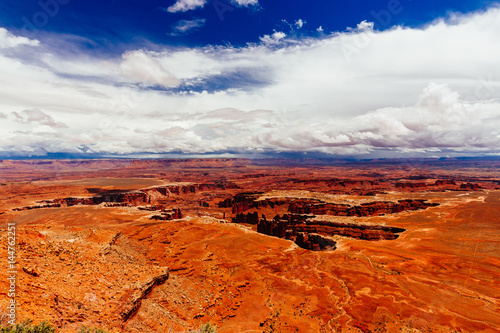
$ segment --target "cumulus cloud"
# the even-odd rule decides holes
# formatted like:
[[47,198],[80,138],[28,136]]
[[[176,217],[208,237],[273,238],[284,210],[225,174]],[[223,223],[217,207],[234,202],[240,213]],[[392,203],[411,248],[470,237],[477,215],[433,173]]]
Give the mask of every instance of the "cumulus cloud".
[[134,51],[128,52],[123,55],[123,60],[120,66],[123,75],[135,81],[149,86],[152,85],[160,85],[166,87],[174,87],[179,85],[180,81],[164,68],[158,60],[153,56],[144,51],[140,50],[138,51]]
[[177,36],[184,35],[188,33],[188,32],[199,28],[205,25],[206,19],[194,19],[192,20],[181,20],[173,27],[173,31],[170,35]]
[[295,21],[295,26],[299,29],[303,27],[304,23],[305,22],[301,19],[297,19],[299,20]]
[[279,31],[275,31],[272,35],[267,35],[267,34],[259,38],[261,42],[267,45],[275,45],[280,43],[287,35],[283,32]]
[[457,92],[450,89],[448,85],[431,83],[422,93],[414,107],[399,107],[383,108],[356,118],[360,128],[357,132],[372,132],[380,137],[375,141],[366,143],[383,147],[398,142],[398,148],[454,148],[469,149],[489,147],[500,147],[500,137],[497,129],[500,125],[500,104],[495,101],[477,102],[473,103],[462,100]]
[[[494,7],[486,11],[440,20],[421,28],[396,27],[383,31],[374,31],[372,22],[364,22],[343,32],[321,34],[322,38],[292,38],[278,31],[261,38],[261,42],[243,47],[217,46],[198,48],[160,48],[129,51],[116,58],[69,57],[60,53],[60,47],[25,48],[22,58],[0,47],[0,152],[34,153],[84,151],[92,153],[184,152],[200,154],[210,152],[320,151],[325,153],[354,155],[371,154],[380,150],[439,154],[460,153],[500,153],[500,77],[498,32],[500,28],[500,9]],[[238,85],[249,78],[258,78],[258,84]],[[25,61],[27,55],[40,60],[35,63]]]
[[204,7],[207,1],[205,0],[177,0],[173,5],[167,8],[167,11],[173,13],[180,12],[184,12]]
[[407,107],[388,107],[375,110],[348,120],[342,120],[334,122],[326,120],[323,124],[317,123],[312,127],[304,128],[295,124],[289,127],[286,136],[279,132],[261,134],[256,139],[260,144],[268,146],[276,146],[286,149],[302,150],[313,147],[326,151],[341,151],[346,149],[359,152],[366,148],[373,149],[381,148],[396,149],[400,151],[414,150],[419,151],[437,151],[451,149],[474,151],[486,148],[494,149],[500,146],[500,103],[494,101],[480,102],[473,103],[462,100],[457,92],[451,90],[447,85],[431,83],[422,93],[414,105]]
[[232,0],[232,2],[239,6],[245,7],[258,5],[258,0]]
[[0,49],[11,48],[13,48],[24,45],[31,46],[37,46],[41,43],[37,40],[33,40],[25,37],[16,36],[11,33],[4,28],[0,28]]

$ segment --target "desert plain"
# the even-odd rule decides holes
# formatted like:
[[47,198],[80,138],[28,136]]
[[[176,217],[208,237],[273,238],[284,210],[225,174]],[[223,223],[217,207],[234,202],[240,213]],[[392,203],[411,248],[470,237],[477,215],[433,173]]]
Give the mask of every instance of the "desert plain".
[[3,160],[0,164],[0,310],[9,305],[8,226],[15,225],[17,320],[49,321],[61,332],[75,332],[83,326],[102,328],[110,332],[188,332],[204,323],[216,324],[219,332],[500,332],[500,159],[451,159],[346,161],[262,159],[125,160]]

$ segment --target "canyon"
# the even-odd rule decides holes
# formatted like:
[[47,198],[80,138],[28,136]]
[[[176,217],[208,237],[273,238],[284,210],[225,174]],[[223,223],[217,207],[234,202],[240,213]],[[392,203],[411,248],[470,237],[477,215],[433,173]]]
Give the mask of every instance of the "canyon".
[[[18,319],[48,320],[62,332],[73,332],[84,326],[100,327],[111,332],[186,332],[208,322],[216,324],[219,332],[493,332],[500,330],[500,290],[496,283],[500,277],[500,189],[499,160],[450,160],[370,161],[197,159],[177,160],[0,161],[0,253],[7,259],[7,224],[16,225],[17,309]],[[0,272],[0,310],[7,306],[7,260]]]

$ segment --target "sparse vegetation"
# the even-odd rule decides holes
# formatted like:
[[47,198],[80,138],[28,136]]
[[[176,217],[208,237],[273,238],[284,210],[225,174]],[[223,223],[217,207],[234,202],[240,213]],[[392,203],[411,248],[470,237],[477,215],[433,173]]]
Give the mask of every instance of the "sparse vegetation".
[[[7,326],[3,325],[0,325],[0,333],[56,333],[56,329],[48,322],[44,321],[34,326],[31,319],[28,319],[24,321],[15,325],[11,325]],[[82,327],[77,333],[109,333],[102,329],[85,327]],[[212,332],[211,330],[206,332]]]
[[202,324],[198,330],[194,331],[192,329],[191,333],[217,333],[217,329],[216,325],[212,325],[211,323],[205,323],[207,324]]
[[44,321],[36,325],[32,325],[32,320],[29,319],[15,325],[5,326],[0,326],[0,333],[55,333],[56,331],[54,327],[48,322]]

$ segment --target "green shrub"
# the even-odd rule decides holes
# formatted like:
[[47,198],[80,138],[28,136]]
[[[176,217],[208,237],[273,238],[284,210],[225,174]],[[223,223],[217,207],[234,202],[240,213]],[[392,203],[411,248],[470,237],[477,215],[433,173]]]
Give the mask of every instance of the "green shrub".
[[198,330],[196,331],[190,331],[193,333],[217,333],[217,329],[216,325],[213,325],[213,326],[209,323],[205,323],[207,324],[202,324]]
[[[0,333],[56,333],[56,329],[48,322],[44,321],[34,326],[31,319],[28,319],[16,325],[4,326],[0,325]],[[106,331],[101,329],[82,327],[77,333],[109,333]]]
[[28,319],[19,324],[8,326],[4,326],[0,327],[0,333],[56,333],[55,328],[49,323],[45,321],[40,323],[36,325],[32,325],[32,320]]

